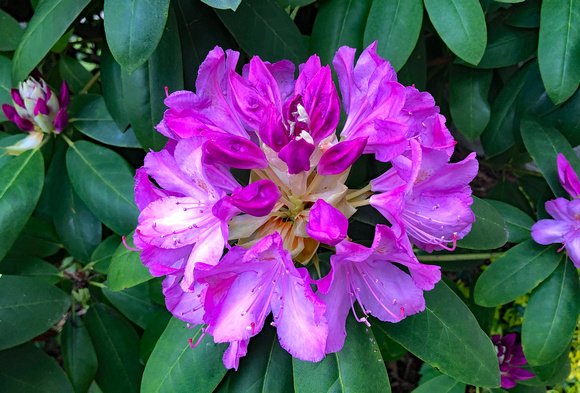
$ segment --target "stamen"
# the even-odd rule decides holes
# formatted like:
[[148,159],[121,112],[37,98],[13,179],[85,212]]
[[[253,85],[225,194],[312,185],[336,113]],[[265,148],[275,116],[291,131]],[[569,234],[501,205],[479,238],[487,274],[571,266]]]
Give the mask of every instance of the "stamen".
[[352,207],[354,208],[369,205],[370,203],[370,199],[366,199],[364,200],[352,202],[349,202]]
[[372,186],[373,185],[369,184],[367,186],[359,190],[354,191],[346,195],[346,199],[349,200],[353,199],[363,194],[372,190]]
[[168,87],[166,86],[163,88],[165,89],[166,97],[170,96],[169,95],[168,91]]
[[125,236],[122,236],[122,241],[125,247],[130,250],[133,251],[138,251],[138,252],[142,251],[142,250],[135,248],[130,247],[126,242]]
[[193,339],[191,338],[189,338],[189,343],[191,348],[193,349],[200,343],[206,332],[206,330],[204,329],[202,329],[202,333],[199,338],[195,344],[193,344]]

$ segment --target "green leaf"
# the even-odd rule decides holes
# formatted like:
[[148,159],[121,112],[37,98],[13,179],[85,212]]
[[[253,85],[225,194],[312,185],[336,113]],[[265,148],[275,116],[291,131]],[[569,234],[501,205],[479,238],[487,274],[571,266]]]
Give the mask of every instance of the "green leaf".
[[[108,288],[112,291],[118,291],[129,288],[149,280],[153,278],[148,269],[141,263],[140,252],[130,250],[121,242],[112,258],[108,273]],[[126,242],[129,247],[134,247],[133,239],[132,234],[126,237]]]
[[489,122],[490,116],[490,105],[487,98],[492,79],[492,71],[483,71],[455,65],[451,67],[450,78],[450,109],[453,121],[458,130],[469,139],[473,140],[481,134]]
[[549,96],[557,104],[567,101],[578,88],[580,81],[580,42],[580,31],[578,27],[580,23],[580,3],[573,0],[553,0],[542,2],[541,11],[541,19],[538,50],[538,60],[543,81]]
[[59,289],[41,279],[37,278],[2,275],[0,279],[0,317],[2,324],[2,335],[0,335],[0,350],[18,345],[44,332],[61,320],[70,305],[70,297]]
[[424,292],[426,304],[425,311],[407,317],[403,320],[394,324],[377,321],[392,338],[418,357],[453,378],[464,383],[482,387],[492,387],[499,386],[500,382],[499,366],[494,348],[489,338],[480,328],[475,318],[464,303],[443,282],[439,282],[433,290]]
[[36,348],[31,342],[21,346],[0,352],[0,386],[3,392],[58,393],[74,393],[71,385],[64,372],[55,360],[41,350]]
[[511,8],[510,11],[512,11],[509,16],[505,19],[505,23],[511,26],[523,28],[540,28],[540,18],[541,0],[530,0]]
[[490,307],[502,305],[514,300],[532,290],[552,273],[562,259],[561,255],[557,253],[557,244],[548,247],[538,244],[531,239],[512,248],[490,265],[480,276],[475,287],[475,302],[482,306]]
[[[530,216],[535,216],[531,201],[536,199],[533,194],[527,194],[530,196],[526,196],[522,190],[529,186],[534,187],[533,189],[535,193],[543,191],[542,186],[548,187],[543,178],[537,177],[533,177],[534,180],[540,184],[529,184],[528,180],[529,178],[520,177],[518,183],[516,183],[515,179],[504,177],[499,181],[489,190],[486,201],[489,203],[492,200],[505,202],[518,208]],[[520,184],[522,185],[522,189],[520,189]]]
[[214,343],[210,335],[205,335],[201,341],[193,350],[188,341],[197,342],[203,332],[201,324],[189,330],[187,324],[177,318],[173,317],[157,343],[146,365],[142,383],[142,393],[183,392],[190,391],[194,385],[196,393],[212,392],[223,378],[227,371],[222,362],[222,357],[227,345]]
[[528,64],[517,71],[502,89],[500,93],[493,103],[490,120],[488,125],[481,136],[481,141],[487,158],[492,157],[504,152],[514,145],[513,129],[519,124],[515,114],[515,104],[519,93],[525,81],[527,73],[530,68]]
[[545,282],[541,284],[532,294],[526,308],[522,328],[522,346],[528,363],[533,366],[546,364],[556,359],[568,346],[574,332],[580,311],[580,284],[577,269],[569,258],[564,258],[561,263]]
[[147,61],[159,44],[167,20],[170,0],[104,0],[104,22],[105,33],[110,50],[113,56],[122,67],[129,72],[133,72]]
[[121,77],[125,112],[142,147],[146,150],[152,149],[157,151],[162,149],[167,142],[167,138],[154,129],[162,119],[164,112],[167,108],[164,103],[166,86],[171,91],[181,90],[183,86],[183,75],[181,51],[176,19],[172,7],[170,13],[164,33],[157,48],[146,63],[131,74],[123,70]]
[[[58,64],[60,73],[62,77],[66,81],[71,93],[77,94],[83,90],[84,88],[93,77],[93,75],[80,63],[76,60],[68,56],[62,56]],[[94,84],[89,90],[89,92],[94,93],[99,92],[98,84]]]
[[9,252],[8,255],[15,256],[24,256],[45,257],[53,255],[60,250],[62,246],[59,241],[57,234],[53,225],[45,221],[39,219],[33,216],[28,221]]
[[285,350],[279,344],[275,329],[270,326],[264,326],[260,334],[251,339],[248,349],[248,353],[245,357],[241,358],[238,371],[232,374],[229,383],[228,393],[238,393],[284,392],[293,393],[292,356]]
[[323,3],[318,11],[313,28],[310,45],[310,52],[316,54],[320,57],[322,64],[331,64],[336,52],[340,47],[345,45],[360,49],[363,45],[363,40],[365,32],[365,27],[371,6],[372,0],[331,0]]
[[536,375],[537,383],[539,385],[548,385],[552,386],[557,383],[561,383],[567,379],[570,374],[571,368],[569,354],[570,356],[570,344],[557,359],[547,364],[535,367],[531,367],[531,371]]
[[141,146],[134,133],[131,129],[124,132],[120,130],[108,111],[103,97],[95,95],[83,95],[84,107],[76,113],[69,120],[72,125],[82,133],[100,142],[114,146],[134,148],[140,148]]
[[93,342],[98,361],[98,368],[95,380],[104,391],[114,393],[139,392],[140,385],[143,368],[139,361],[139,337],[131,325],[114,311],[103,304],[97,304],[88,310],[85,320],[85,325]]
[[417,89],[421,91],[426,90],[427,70],[426,59],[427,57],[424,37],[420,34],[417,44],[406,63],[399,71],[397,76],[399,83],[408,86],[414,84]]
[[91,262],[93,269],[99,273],[108,274],[109,267],[113,256],[119,246],[121,242],[121,238],[117,235],[113,234],[106,239],[100,244],[96,248],[91,257]]
[[67,320],[63,328],[61,335],[61,346],[64,366],[67,373],[76,393],[82,393],[87,392],[96,374],[98,366],[96,354],[89,334],[82,320],[77,316],[73,314]]
[[140,342],[140,358],[142,363],[146,364],[156,344],[169,322],[172,316],[166,309],[159,309],[152,317],[150,322],[145,329]]
[[487,250],[501,247],[507,242],[508,234],[503,218],[493,207],[483,200],[473,196],[473,203],[471,207],[476,219],[469,234],[462,239],[457,241],[457,245],[463,248],[479,250]]
[[37,151],[28,151],[10,161],[0,169],[0,240],[0,260],[4,257],[10,249],[27,222],[39,199],[43,187],[44,171],[44,164],[41,153]]
[[488,203],[498,211],[503,218],[508,232],[508,242],[513,243],[519,243],[531,238],[531,228],[535,222],[531,217],[519,209],[509,204],[503,202],[487,199],[486,202]]
[[377,40],[377,52],[380,56],[389,61],[396,71],[399,71],[407,61],[417,43],[421,29],[423,14],[423,7],[422,0],[375,0],[372,3],[364,31],[364,47]]
[[[11,97],[10,92],[12,85],[10,75],[12,67],[12,61],[4,57],[0,56],[0,105],[5,104],[13,105]],[[0,122],[3,122],[7,120],[3,112],[4,111],[0,111]]]
[[71,182],[76,192],[93,213],[106,225],[118,234],[128,233],[136,227],[139,210],[134,203],[133,194],[134,183],[133,179],[134,171],[121,156],[109,149],[84,141],[78,141],[70,146],[66,156],[67,168]]
[[148,283],[143,283],[139,285],[119,291],[114,292],[105,288],[103,289],[103,293],[108,300],[132,322],[144,329],[151,322],[154,314],[161,308],[152,301],[149,295],[149,287]]
[[218,16],[244,51],[250,55],[258,55],[262,60],[272,62],[287,59],[296,64],[305,62],[308,55],[307,47],[299,30],[287,13],[273,0],[244,0],[235,12],[222,10],[215,10]]
[[372,324],[372,330],[381,353],[383,360],[387,362],[397,360],[403,357],[407,352],[407,350],[395,341],[391,339],[381,325],[376,324]]
[[12,81],[17,82],[25,79],[28,75],[44,57],[64,33],[68,30],[72,23],[86,6],[89,4],[90,0],[44,0],[39,5],[29,22],[20,41],[13,58]]
[[343,347],[339,352],[328,354],[322,361],[315,363],[299,360],[293,357],[294,385],[295,393],[310,392],[308,393],[327,392],[391,392],[390,386],[385,366],[373,334],[373,331],[363,324],[357,322],[351,315],[347,318],[346,325],[347,336]]
[[557,158],[558,154],[563,154],[568,160],[577,173],[580,173],[580,160],[576,155],[566,138],[554,128],[541,126],[538,122],[532,120],[524,120],[521,124],[521,134],[526,147],[530,155],[544,176],[555,196],[568,198],[569,194],[564,190],[559,181],[557,166]]
[[230,9],[234,11],[236,11],[242,0],[200,0],[204,3],[212,7],[219,9]]
[[442,39],[452,52],[464,60],[471,64],[477,65],[485,52],[487,33],[484,14],[479,1],[475,0],[424,0],[425,6],[430,19]]
[[60,271],[53,265],[41,259],[34,257],[25,257],[8,255],[0,261],[0,273],[3,274],[36,277],[41,278],[46,282],[50,284],[55,284],[61,279],[58,275]]
[[17,49],[18,44],[24,33],[24,31],[18,22],[14,18],[4,11],[0,10],[0,51],[13,51]]
[[122,70],[121,66],[115,60],[106,44],[102,46],[101,59],[101,82],[104,98],[108,111],[120,130],[124,132],[129,125],[129,121],[125,111],[123,89],[118,87],[123,85],[121,80]]
[[439,375],[428,381],[412,391],[412,393],[430,393],[434,392],[441,393],[464,393],[466,385],[446,375]]

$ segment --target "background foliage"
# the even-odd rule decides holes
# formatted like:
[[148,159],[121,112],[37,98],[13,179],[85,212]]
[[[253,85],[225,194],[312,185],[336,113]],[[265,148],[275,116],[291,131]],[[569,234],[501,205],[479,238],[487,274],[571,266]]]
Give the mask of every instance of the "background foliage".
[[[580,287],[576,267],[553,246],[539,246],[530,239],[530,228],[537,219],[548,218],[543,202],[566,194],[557,180],[556,155],[562,152],[580,173],[580,161],[571,148],[580,144],[580,2],[573,0],[231,0],[0,0],[0,103],[11,103],[10,90],[38,67],[55,92],[65,78],[72,92],[69,128],[41,148],[16,157],[0,155],[0,390],[4,392],[179,392],[294,391],[298,392],[355,391],[411,391],[416,385],[395,366],[418,364],[407,351],[425,362],[416,392],[464,392],[469,384],[500,393],[497,360],[488,336],[493,333],[520,332],[525,355],[536,377],[514,388],[519,392],[543,392],[546,386],[573,389],[569,355],[580,308]],[[133,176],[148,149],[160,150],[167,140],[153,128],[163,116],[165,90],[195,89],[197,70],[208,51],[216,45],[241,51],[246,62],[253,54],[272,62],[285,58],[301,64],[314,52],[327,64],[343,44],[362,49],[377,39],[379,55],[391,61],[402,83],[428,91],[435,97],[457,141],[456,161],[477,150],[481,170],[474,183],[476,224],[454,254],[443,252],[419,256],[425,263],[440,264],[448,277],[426,294],[427,310],[395,324],[373,320],[371,329],[349,318],[344,349],[316,364],[299,361],[280,348],[273,329],[266,329],[253,341],[237,372],[225,370],[221,360],[225,348],[206,336],[194,351],[188,345],[202,334],[200,325],[190,329],[165,310],[160,279],[152,278],[136,252],[126,249],[120,238],[134,231],[139,211],[133,201]],[[351,220],[358,241],[372,239],[374,225],[383,219],[364,207]],[[353,169],[349,185],[358,186],[386,170],[362,159]],[[0,113],[0,146],[8,147],[24,135]]]

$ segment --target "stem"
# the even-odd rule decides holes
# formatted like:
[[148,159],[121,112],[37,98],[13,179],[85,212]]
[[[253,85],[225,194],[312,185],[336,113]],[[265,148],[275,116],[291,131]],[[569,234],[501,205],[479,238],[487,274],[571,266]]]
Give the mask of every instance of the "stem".
[[351,206],[355,208],[358,207],[365,206],[370,204],[370,199],[366,199],[364,200],[352,202],[349,202]]
[[91,281],[89,281],[89,285],[92,285],[103,289],[108,287],[106,286],[108,285],[106,285],[102,283]]
[[62,134],[58,134],[67,142],[68,145],[72,147],[74,144],[64,133],[60,133]]
[[417,259],[422,262],[450,261],[462,261],[469,260],[488,259],[492,259],[497,258],[503,256],[506,252],[486,252],[484,253],[463,254],[443,255],[421,255],[417,256]]
[[367,186],[359,190],[353,191],[353,192],[346,195],[346,199],[349,200],[353,199],[367,192],[371,191],[372,186],[370,185],[372,184],[368,184]]
[[101,74],[99,70],[84,87],[78,94],[87,94],[88,90],[95,84],[100,77]]

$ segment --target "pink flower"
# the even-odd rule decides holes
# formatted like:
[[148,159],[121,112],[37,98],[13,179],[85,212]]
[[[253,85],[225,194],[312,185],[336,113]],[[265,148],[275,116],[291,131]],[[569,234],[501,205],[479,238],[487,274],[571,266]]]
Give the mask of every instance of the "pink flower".
[[519,367],[527,363],[527,361],[523,353],[522,347],[520,343],[515,344],[516,335],[515,333],[511,333],[500,338],[500,336],[496,335],[491,338],[497,354],[500,368],[501,378],[501,388],[511,389],[516,385],[516,381],[529,379],[536,376],[532,373]]

